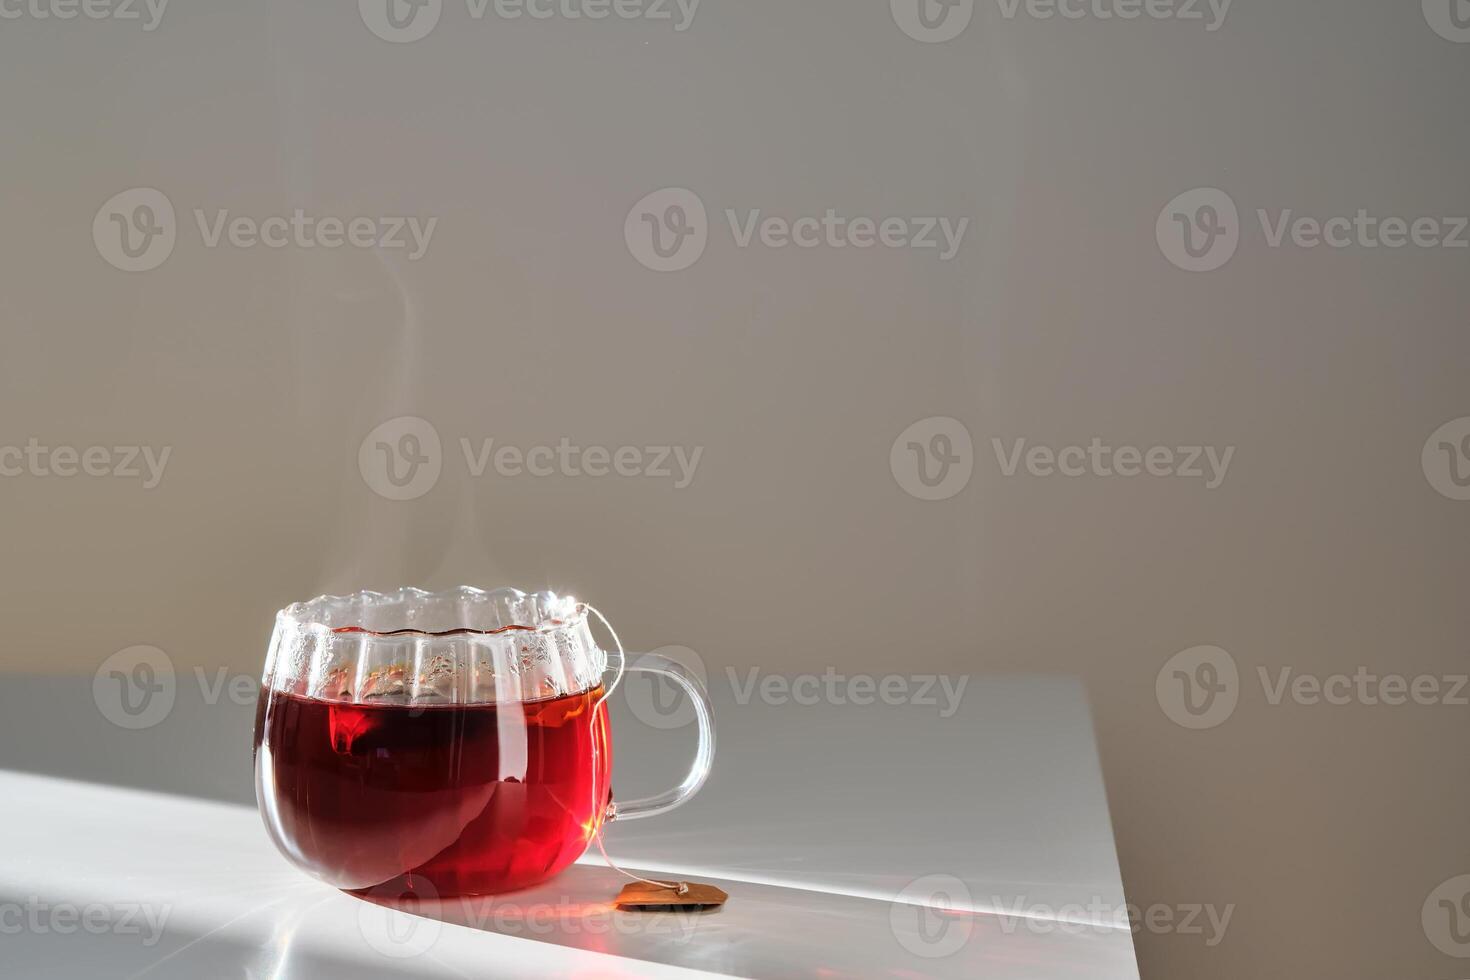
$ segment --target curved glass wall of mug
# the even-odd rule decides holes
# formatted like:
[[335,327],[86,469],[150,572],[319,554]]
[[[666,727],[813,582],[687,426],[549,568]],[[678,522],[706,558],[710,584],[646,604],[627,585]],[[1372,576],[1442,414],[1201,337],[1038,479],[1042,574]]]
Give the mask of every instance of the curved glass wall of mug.
[[611,752],[601,677],[607,661],[589,633],[585,607],[569,596],[460,588],[437,594],[409,588],[389,595],[326,596],[288,607],[279,614],[267,658],[255,732],[257,800],[270,835],[284,855],[301,869],[337,887],[383,898],[494,894],[529,886],[557,874],[581,855],[609,812]]

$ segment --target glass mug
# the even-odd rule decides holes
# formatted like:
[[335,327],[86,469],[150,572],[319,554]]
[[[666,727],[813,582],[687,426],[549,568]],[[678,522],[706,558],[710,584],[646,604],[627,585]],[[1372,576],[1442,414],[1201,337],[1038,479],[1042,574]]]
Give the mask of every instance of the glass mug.
[[[612,685],[604,685],[609,658],[592,637],[586,605],[558,594],[461,588],[437,594],[418,590],[321,597],[280,611],[266,660],[255,728],[255,779],[258,804],[273,842],[289,860],[315,877],[343,890],[443,897],[502,893],[546,881],[579,858],[605,821],[663,814],[688,800],[707,779],[715,748],[709,701],[699,681],[674,660],[650,654],[629,665],[619,648]],[[626,669],[662,674],[687,691],[698,720],[699,747],[692,767],[679,786],[659,796],[615,804],[611,792],[611,745],[605,700]]]

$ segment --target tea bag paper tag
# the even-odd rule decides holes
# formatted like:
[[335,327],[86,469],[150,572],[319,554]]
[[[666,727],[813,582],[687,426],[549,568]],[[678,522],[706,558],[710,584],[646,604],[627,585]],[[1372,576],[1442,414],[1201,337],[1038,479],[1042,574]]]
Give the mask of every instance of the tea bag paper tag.
[[671,885],[631,882],[621,890],[614,903],[619,909],[652,911],[669,910],[680,908],[715,908],[723,905],[728,897],[727,893],[713,885],[690,882],[678,882]]

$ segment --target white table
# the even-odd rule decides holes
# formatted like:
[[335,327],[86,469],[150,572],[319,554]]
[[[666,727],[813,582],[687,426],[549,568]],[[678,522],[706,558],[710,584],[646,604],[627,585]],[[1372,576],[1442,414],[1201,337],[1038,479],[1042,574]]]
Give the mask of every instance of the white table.
[[[625,867],[716,882],[732,896],[723,910],[698,914],[614,912],[608,902],[623,883],[594,850],[570,871],[539,888],[486,903],[444,902],[409,916],[343,895],[294,871],[268,842],[253,807],[33,773],[0,772],[8,835],[0,855],[0,935],[6,974],[30,977],[425,977],[628,976],[1122,978],[1138,977],[1090,719],[1080,685],[1066,678],[976,677],[953,718],[910,706],[736,704],[727,684],[711,679],[721,743],[714,778],[694,802],[666,817],[609,826],[608,849]],[[247,705],[189,705],[184,683],[174,713],[155,729],[130,734],[103,723],[89,738],[90,685],[10,683],[0,709],[5,766],[19,763],[16,736],[47,747],[48,769],[71,775],[110,759],[133,775],[150,771],[137,757],[152,745],[196,737],[210,779],[249,756],[227,756],[203,733],[213,725],[240,730]],[[657,731],[616,710],[616,788],[625,799],[668,781],[688,747],[689,730]],[[79,751],[91,743],[85,764],[45,740],[49,725]],[[929,899],[935,882],[949,899]]]

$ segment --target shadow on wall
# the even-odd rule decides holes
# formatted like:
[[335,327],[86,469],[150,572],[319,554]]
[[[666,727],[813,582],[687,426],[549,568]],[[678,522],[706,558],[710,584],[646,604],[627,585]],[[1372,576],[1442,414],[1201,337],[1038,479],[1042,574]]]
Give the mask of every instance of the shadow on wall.
[[0,689],[0,768],[253,805],[252,744],[258,681],[202,671],[181,673],[163,690],[155,676],[151,695],[135,684],[127,702],[104,686],[115,681],[105,673],[98,677],[7,675]]

